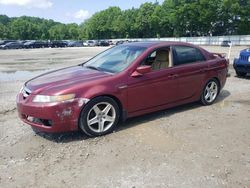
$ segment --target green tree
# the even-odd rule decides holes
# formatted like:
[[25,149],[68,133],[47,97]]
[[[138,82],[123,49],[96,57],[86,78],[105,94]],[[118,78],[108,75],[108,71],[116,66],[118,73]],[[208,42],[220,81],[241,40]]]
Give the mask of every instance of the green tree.
[[81,39],[98,39],[121,38],[175,37],[188,36],[198,36],[244,34],[250,34],[250,0],[166,0],[161,4],[157,3],[144,3],[138,8],[134,8],[126,10],[122,10],[118,7],[112,7],[96,13],[90,18],[80,25],[74,24],[64,24],[50,20],[33,17],[24,16],[17,18],[10,18],[5,15],[0,15],[0,38],[5,39],[17,39],[58,40],[70,39],[74,40]]

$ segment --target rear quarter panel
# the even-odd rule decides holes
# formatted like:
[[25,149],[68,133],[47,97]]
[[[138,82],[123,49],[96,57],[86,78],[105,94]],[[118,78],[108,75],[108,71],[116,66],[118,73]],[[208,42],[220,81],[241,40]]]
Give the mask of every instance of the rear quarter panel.
[[228,71],[228,63],[226,59],[218,57],[215,58],[210,60],[208,60],[208,72],[207,77],[205,81],[207,82],[209,79],[213,78],[217,78],[219,82],[220,86],[220,88],[221,90],[224,86],[225,85]]

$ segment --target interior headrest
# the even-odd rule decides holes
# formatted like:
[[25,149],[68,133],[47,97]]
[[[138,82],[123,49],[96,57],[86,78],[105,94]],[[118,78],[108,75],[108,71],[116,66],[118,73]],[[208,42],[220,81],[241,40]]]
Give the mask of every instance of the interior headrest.
[[167,50],[160,50],[156,52],[156,60],[159,61],[168,61],[169,57],[169,54]]

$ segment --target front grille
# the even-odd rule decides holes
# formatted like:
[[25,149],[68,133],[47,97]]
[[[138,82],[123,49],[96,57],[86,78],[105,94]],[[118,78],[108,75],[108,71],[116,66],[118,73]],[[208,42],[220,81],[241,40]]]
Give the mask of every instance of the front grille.
[[248,61],[249,56],[245,55],[240,55],[240,60],[244,61]]

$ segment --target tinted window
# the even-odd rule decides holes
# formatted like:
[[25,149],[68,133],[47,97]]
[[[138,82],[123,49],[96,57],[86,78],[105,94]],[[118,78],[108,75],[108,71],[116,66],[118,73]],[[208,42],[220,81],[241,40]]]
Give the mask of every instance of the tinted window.
[[185,46],[175,46],[174,49],[175,49],[174,56],[174,65],[179,65],[191,63],[202,61],[206,60],[205,59],[203,55],[201,53],[199,49],[191,47]]

